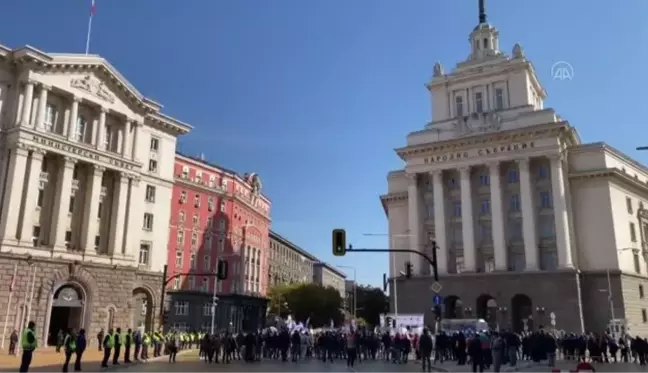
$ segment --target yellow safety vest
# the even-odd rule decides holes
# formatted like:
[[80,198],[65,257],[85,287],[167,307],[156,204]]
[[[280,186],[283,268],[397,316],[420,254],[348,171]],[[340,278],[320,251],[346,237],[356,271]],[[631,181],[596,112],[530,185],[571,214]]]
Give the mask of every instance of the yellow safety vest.
[[112,334],[107,334],[108,339],[107,340],[105,344],[104,342],[104,347],[110,349],[112,349],[114,345],[114,338]]
[[[21,340],[22,348],[24,350],[34,350],[37,346],[37,340],[33,330],[28,328],[23,331],[23,332]],[[27,336],[29,335],[33,336],[34,340],[34,342],[29,344]]]
[[[76,341],[72,338],[70,334],[67,334],[64,340],[64,346],[67,348],[69,348],[69,350],[74,352],[76,349]],[[69,340],[72,339],[72,341]],[[68,344],[69,341],[69,346]]]

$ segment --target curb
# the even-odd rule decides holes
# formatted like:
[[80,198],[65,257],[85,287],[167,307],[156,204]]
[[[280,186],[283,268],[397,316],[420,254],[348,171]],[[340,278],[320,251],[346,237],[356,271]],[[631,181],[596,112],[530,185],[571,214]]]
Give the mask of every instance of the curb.
[[[168,360],[169,354],[163,355],[157,357],[151,358],[146,361],[134,361],[129,364],[121,364],[117,366],[112,365],[107,368],[102,369],[101,371],[118,371],[131,368],[136,366],[148,364],[154,362],[158,362]],[[177,356],[185,355],[191,352],[197,352],[199,349],[190,349],[186,350],[178,351]]]

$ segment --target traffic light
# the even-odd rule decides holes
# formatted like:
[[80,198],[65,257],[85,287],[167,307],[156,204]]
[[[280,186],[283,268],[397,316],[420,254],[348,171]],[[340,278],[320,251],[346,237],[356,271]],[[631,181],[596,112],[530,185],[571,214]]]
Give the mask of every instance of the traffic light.
[[335,256],[344,256],[346,253],[346,233],[344,229],[334,229],[332,232],[332,251]]
[[228,262],[222,259],[221,258],[218,262],[217,269],[217,277],[219,280],[223,280],[227,279],[228,275]]
[[388,287],[387,273],[383,273],[383,291],[386,292]]
[[436,319],[436,320],[440,320],[442,315],[441,312],[441,306],[439,305],[435,305],[434,308],[434,312]]
[[406,268],[405,275],[406,273],[406,278],[411,278],[413,274],[413,266],[411,262],[406,262]]

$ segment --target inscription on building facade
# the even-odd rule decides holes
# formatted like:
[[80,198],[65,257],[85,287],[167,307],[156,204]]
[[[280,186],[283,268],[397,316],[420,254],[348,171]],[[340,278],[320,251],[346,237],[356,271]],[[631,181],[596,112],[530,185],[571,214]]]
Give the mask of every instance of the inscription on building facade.
[[32,139],[35,143],[63,152],[71,154],[94,161],[105,162],[117,168],[125,169],[130,171],[134,169],[133,165],[117,159],[106,157],[92,151],[79,147],[36,135],[32,135]]
[[536,147],[535,146],[534,142],[526,142],[524,143],[516,143],[504,145],[467,150],[441,154],[433,156],[427,157],[423,160],[427,164],[440,163],[463,159],[477,158],[501,153],[512,153]]

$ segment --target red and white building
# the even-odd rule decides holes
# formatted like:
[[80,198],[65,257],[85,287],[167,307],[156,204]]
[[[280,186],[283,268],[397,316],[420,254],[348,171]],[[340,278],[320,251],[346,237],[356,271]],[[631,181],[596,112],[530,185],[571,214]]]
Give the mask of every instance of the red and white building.
[[[259,176],[253,173],[240,176],[235,172],[210,163],[200,157],[192,157],[177,153],[174,168],[175,181],[172,195],[168,250],[168,276],[180,273],[210,273],[215,271],[218,260],[222,258],[229,263],[229,275],[227,280],[218,282],[217,294],[238,294],[254,296],[265,296],[268,284],[268,253],[271,203],[261,192],[262,185]],[[214,293],[214,278],[205,276],[181,276],[169,284],[169,290]]]

